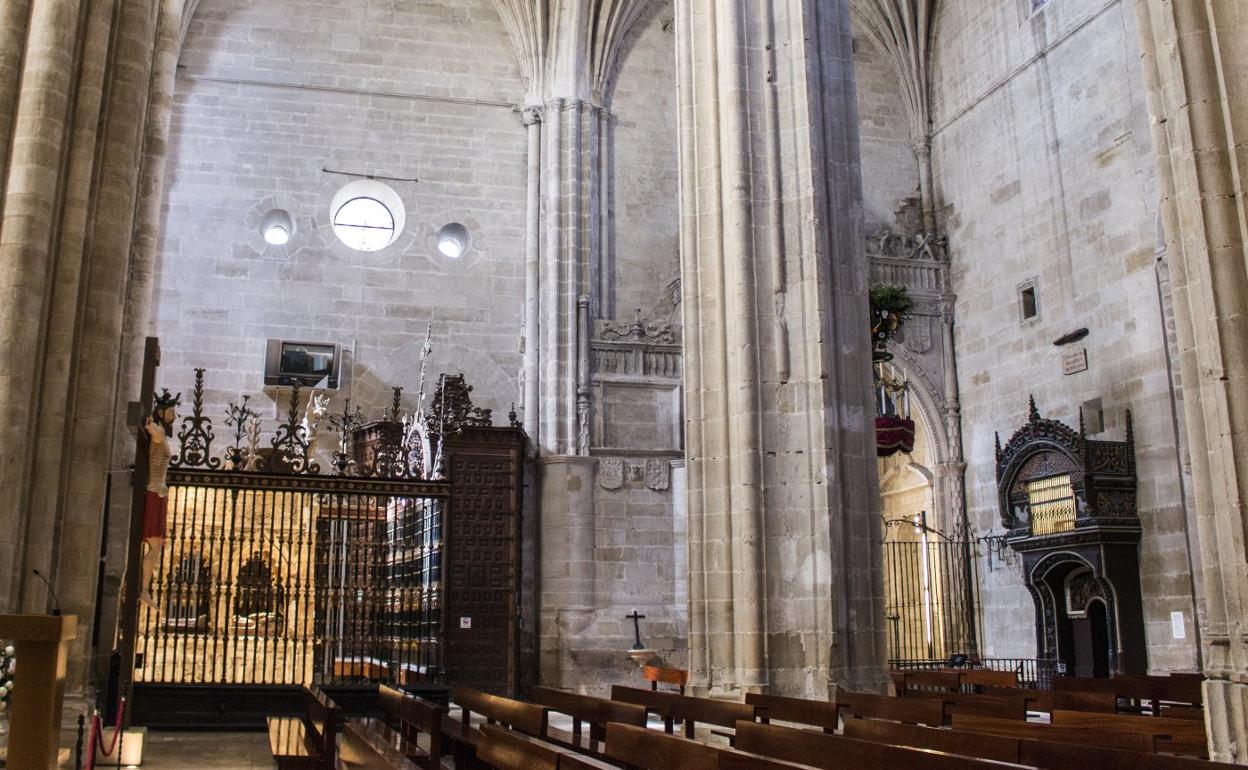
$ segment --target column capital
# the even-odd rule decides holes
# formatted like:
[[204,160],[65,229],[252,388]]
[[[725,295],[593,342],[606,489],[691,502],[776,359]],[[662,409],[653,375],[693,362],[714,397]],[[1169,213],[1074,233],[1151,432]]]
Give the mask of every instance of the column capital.
[[532,105],[522,108],[521,113],[522,124],[526,127],[541,123],[543,115],[543,107],[538,105]]

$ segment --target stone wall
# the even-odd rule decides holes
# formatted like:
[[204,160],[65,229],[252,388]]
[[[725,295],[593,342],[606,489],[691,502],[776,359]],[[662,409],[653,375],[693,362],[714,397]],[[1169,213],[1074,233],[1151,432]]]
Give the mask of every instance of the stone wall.
[[633,43],[622,51],[623,58],[610,101],[612,116],[612,151],[610,162],[611,205],[607,213],[615,237],[608,242],[603,261],[613,268],[612,293],[603,303],[602,316],[630,320],[638,307],[650,318],[658,308],[664,315],[674,315],[668,288],[679,275],[679,244],[676,82],[674,63],[674,15],[670,0],[653,4],[648,15],[635,26]]
[[[1122,439],[1126,408],[1134,412],[1139,479],[1139,510],[1144,529],[1140,558],[1150,670],[1192,669],[1196,664],[1194,608],[1176,434],[1176,420],[1155,271],[1157,190],[1133,13],[1128,3],[1054,2],[1032,17],[1024,0],[996,3],[948,0],[937,21],[933,68],[934,164],[952,262],[952,288],[957,297],[956,349],[962,401],[970,518],[979,533],[1000,529],[995,492],[993,431],[1006,438],[1026,420],[1027,396],[1033,393],[1043,414],[1077,426],[1079,405],[1099,398],[1104,406],[1105,438]],[[1034,656],[1034,612],[1017,567],[982,563],[985,655]],[[1089,370],[1064,376],[1057,337],[1086,326]],[[1035,281],[1039,317],[1023,322],[1016,290],[1024,281]],[[1186,639],[1172,638],[1171,612],[1183,612]]]
[[[156,326],[164,351],[161,384],[186,391],[192,366],[208,367],[211,403],[261,392],[265,339],[281,338],[340,343],[347,352],[340,397],[350,397],[371,416],[388,403],[390,385],[414,387],[425,329],[433,321],[434,353],[430,373],[463,371],[476,387],[475,400],[501,417],[517,398],[522,308],[527,134],[514,107],[525,89],[504,29],[487,0],[416,6],[325,4],[296,0],[280,3],[203,0],[190,27],[181,61],[173,119],[165,233],[156,291]],[[407,222],[392,246],[373,252],[352,251],[331,232],[331,200],[343,184],[371,174],[399,194]],[[473,238],[470,253],[456,261],[436,249],[435,232],[446,222],[463,222]],[[290,212],[297,229],[286,246],[267,245],[260,235],[261,219],[274,207]]]
[[916,196],[918,185],[918,168],[912,148],[909,130],[896,73],[886,56],[864,35],[856,34],[854,41],[854,68],[859,120],[862,173],[864,226],[867,234],[894,225],[895,213],[905,200]]

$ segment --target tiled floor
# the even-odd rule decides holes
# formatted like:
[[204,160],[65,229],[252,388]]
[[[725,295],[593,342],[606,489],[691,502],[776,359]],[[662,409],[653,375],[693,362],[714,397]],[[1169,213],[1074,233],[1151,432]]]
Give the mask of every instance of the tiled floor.
[[232,733],[206,732],[149,732],[145,743],[142,770],[271,770],[275,766],[269,751],[266,732]]

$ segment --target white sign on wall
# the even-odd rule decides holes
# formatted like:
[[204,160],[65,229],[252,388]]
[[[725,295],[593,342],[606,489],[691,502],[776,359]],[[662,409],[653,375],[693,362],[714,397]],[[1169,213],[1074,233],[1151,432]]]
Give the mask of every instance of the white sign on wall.
[[1185,617],[1183,612],[1179,611],[1173,611],[1170,616],[1171,620],[1172,637],[1176,640],[1186,639]]

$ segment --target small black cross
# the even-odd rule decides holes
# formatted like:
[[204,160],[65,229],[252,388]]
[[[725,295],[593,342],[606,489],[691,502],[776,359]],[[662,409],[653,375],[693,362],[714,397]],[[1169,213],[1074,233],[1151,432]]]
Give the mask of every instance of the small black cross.
[[634,622],[635,638],[635,645],[630,649],[637,650],[645,649],[641,641],[639,625],[639,621],[647,616],[639,614],[635,608],[632,613],[624,618],[626,619],[630,619]]

